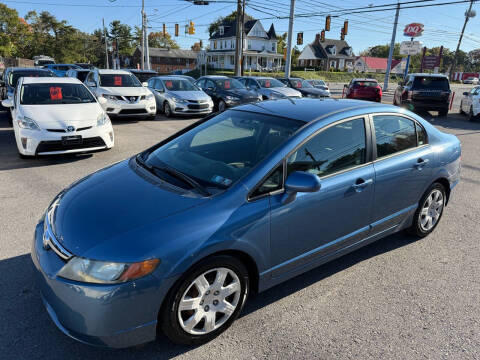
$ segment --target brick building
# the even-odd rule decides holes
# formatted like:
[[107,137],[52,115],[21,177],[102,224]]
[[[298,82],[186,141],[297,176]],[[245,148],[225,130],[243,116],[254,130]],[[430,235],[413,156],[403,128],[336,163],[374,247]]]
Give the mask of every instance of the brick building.
[[[158,73],[165,74],[171,73],[175,71],[189,71],[195,69],[197,60],[197,51],[165,48],[149,48],[150,60],[151,69],[157,71]],[[139,46],[135,51],[132,58],[132,67],[137,67],[137,64],[141,64],[142,49]]]

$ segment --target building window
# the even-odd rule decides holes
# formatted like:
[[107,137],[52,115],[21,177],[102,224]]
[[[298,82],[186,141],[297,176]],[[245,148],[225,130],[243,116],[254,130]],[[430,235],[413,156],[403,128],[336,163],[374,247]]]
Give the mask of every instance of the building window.
[[272,44],[272,49],[271,47],[272,52],[276,52],[276,44],[274,41]]
[[219,29],[220,35],[224,35],[224,26],[220,26]]
[[217,41],[214,41],[214,49],[217,49]]
[[248,40],[248,48],[250,51],[251,47],[251,42],[252,41]]

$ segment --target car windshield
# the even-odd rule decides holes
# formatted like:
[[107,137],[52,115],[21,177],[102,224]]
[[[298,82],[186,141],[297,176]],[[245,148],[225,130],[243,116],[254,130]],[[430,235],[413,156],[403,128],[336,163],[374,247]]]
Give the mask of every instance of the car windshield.
[[239,81],[235,79],[227,78],[229,79],[215,79],[215,82],[218,87],[225,90],[238,89],[245,89],[245,86]]
[[257,80],[262,88],[269,88],[280,87],[284,87],[287,86],[278,80],[273,78],[267,78],[265,79],[257,79]]
[[180,79],[165,79],[167,80],[163,80],[163,82],[167,90],[172,91],[198,91],[199,89],[189,81],[188,80]]
[[142,85],[138,79],[134,75],[130,74],[100,74],[100,85],[104,87],[141,87]]
[[300,79],[290,79],[290,83],[292,84],[292,87],[297,88],[311,88],[314,87],[307,82],[307,81]]
[[[151,152],[142,156],[146,165],[152,167],[169,167],[186,175],[205,187],[219,190],[227,188],[248,172],[291,136],[303,123],[299,121],[260,114],[228,110],[170,141]],[[175,183],[172,179],[168,179],[166,174],[167,181]],[[184,184],[179,182],[178,186]]]
[[326,85],[324,81],[322,80],[310,80],[308,81],[311,85],[318,86],[324,86]]
[[33,84],[24,84],[20,92],[20,103],[24,105],[42,105],[65,104],[92,103],[96,101],[92,94],[87,89],[84,85],[80,84],[64,83],[37,83]]
[[428,89],[439,90],[449,90],[449,86],[448,79],[444,77],[437,77],[430,76],[426,77],[415,77],[413,84],[413,89],[418,90]]
[[46,70],[40,71],[31,70],[29,71],[16,71],[10,72],[9,76],[9,80],[8,82],[11,87],[15,87],[17,83],[19,78],[24,77],[54,77],[55,75],[49,71],[44,71]]
[[375,81],[355,81],[353,85],[355,87],[374,87],[378,86],[378,83]]

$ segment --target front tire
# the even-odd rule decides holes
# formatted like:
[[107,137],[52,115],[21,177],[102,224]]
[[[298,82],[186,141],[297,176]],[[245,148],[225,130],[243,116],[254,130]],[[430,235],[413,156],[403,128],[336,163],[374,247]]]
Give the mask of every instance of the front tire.
[[198,345],[210,341],[228,328],[238,316],[242,309],[247,297],[249,285],[248,272],[242,262],[232,256],[220,255],[205,259],[188,271],[172,288],[166,298],[160,314],[161,327],[165,335],[172,341],[179,344]]
[[164,114],[167,118],[172,117],[172,112],[170,106],[168,102],[165,102],[163,107],[164,113]]
[[413,225],[408,230],[409,233],[415,236],[424,237],[430,234],[438,224],[442,216],[446,201],[446,194],[444,186],[439,183],[433,183],[421,198],[419,205],[414,215]]
[[222,100],[220,100],[218,104],[218,108],[219,112],[221,112],[225,111],[226,107],[226,103]]

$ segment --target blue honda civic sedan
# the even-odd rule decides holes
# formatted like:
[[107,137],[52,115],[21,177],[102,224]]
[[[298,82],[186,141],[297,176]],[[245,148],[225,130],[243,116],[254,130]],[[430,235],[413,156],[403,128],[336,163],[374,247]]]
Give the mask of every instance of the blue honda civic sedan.
[[137,155],[85,177],[58,194],[36,227],[32,252],[42,298],[50,317],[65,334],[88,344],[112,347],[126,347],[154,340],[159,330],[176,343],[200,344],[210,340],[228,328],[239,315],[250,292],[260,292],[367,244],[404,229],[419,237],[429,235],[438,224],[453,189],[459,180],[461,147],[456,136],[443,133],[414,113],[392,106],[353,100],[314,99],[287,99],[244,105],[201,120]]

